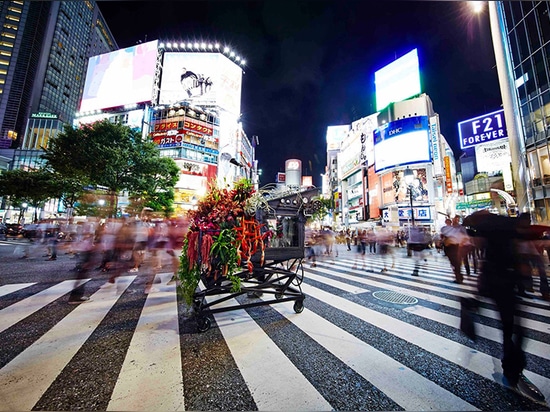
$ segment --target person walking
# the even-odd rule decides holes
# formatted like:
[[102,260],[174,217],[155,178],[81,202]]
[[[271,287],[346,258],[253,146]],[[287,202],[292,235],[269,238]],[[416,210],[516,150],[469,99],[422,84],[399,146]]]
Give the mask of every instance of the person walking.
[[362,229],[357,229],[357,251],[356,255],[352,269],[358,269],[358,263],[362,263],[361,269],[366,269],[365,258],[367,241],[367,237],[366,230]]
[[[463,283],[463,276],[461,270],[462,264],[464,260],[463,257],[464,249],[461,247],[469,242],[469,238],[465,227],[459,224],[459,218],[455,216],[454,221],[448,218],[445,221],[445,226],[441,228],[440,235],[443,242],[443,250],[449,261],[453,270],[455,279],[454,282],[459,284]],[[468,267],[468,273],[469,271],[469,265]]]
[[390,230],[383,228],[377,232],[377,236],[378,250],[381,256],[384,267],[381,271],[382,273],[387,272],[387,263],[388,255],[390,255],[392,263],[391,267],[394,268],[395,264],[395,257],[391,248],[393,241],[394,237]]
[[492,214],[485,211],[473,213],[465,219],[464,225],[475,228],[476,236],[483,239],[485,257],[478,280],[478,291],[480,295],[493,300],[499,313],[502,327],[502,354],[501,363],[504,377],[503,382],[509,389],[538,403],[544,404],[546,398],[535,385],[524,376],[523,371],[526,365],[526,358],[522,347],[523,339],[523,329],[518,317],[518,307],[515,288],[521,276],[521,259],[517,252],[517,241],[529,240],[529,232],[519,225],[519,219]]
[[407,246],[412,253],[414,257],[415,261],[415,265],[413,271],[412,276],[419,276],[419,272],[421,264],[427,262],[426,255],[426,251],[430,242],[431,242],[431,238],[424,228],[417,226],[412,226],[410,229],[410,233]]

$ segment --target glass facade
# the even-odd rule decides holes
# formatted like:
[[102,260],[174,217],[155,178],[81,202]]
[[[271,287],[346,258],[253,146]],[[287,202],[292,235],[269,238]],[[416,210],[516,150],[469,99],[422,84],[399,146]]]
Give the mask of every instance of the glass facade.
[[547,221],[550,210],[550,54],[550,2],[544,1],[524,1],[518,2],[508,1],[499,3],[505,17],[505,28],[511,55],[511,60],[516,89],[516,96],[520,108],[521,120],[525,142],[526,154],[531,180],[531,187],[527,190],[532,190],[537,221]]

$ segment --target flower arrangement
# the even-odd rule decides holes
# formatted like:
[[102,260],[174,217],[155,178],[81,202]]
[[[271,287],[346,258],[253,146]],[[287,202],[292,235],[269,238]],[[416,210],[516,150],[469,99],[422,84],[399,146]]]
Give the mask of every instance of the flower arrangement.
[[209,285],[225,278],[232,282],[231,292],[240,291],[241,279],[235,272],[244,263],[249,273],[253,273],[253,265],[250,258],[257,252],[261,252],[260,264],[263,264],[263,255],[265,248],[265,240],[270,232],[262,232],[262,225],[255,220],[255,214],[258,209],[269,207],[261,194],[256,193],[250,181],[244,178],[236,183],[232,189],[216,187],[215,182],[211,182],[208,192],[199,202],[196,209],[189,212],[190,224],[183,246],[179,270],[180,290],[187,304],[192,305],[193,297],[201,276]]

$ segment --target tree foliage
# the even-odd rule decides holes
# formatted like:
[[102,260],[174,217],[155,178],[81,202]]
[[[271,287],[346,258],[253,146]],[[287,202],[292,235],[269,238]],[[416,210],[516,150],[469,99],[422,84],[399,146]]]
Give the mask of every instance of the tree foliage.
[[11,205],[21,207],[24,202],[36,209],[43,207],[45,202],[57,196],[59,192],[60,187],[54,175],[49,171],[45,169],[38,169],[29,171],[21,169],[16,169],[3,172],[0,176],[0,196],[9,196]]
[[[46,166],[70,182],[73,189],[89,186],[106,188],[113,200],[111,207],[112,215],[116,214],[118,207],[118,192],[127,191],[134,198],[141,198],[144,203],[159,203],[161,208],[169,210],[173,201],[173,189],[177,181],[179,170],[173,159],[161,157],[154,143],[143,139],[140,131],[121,124],[112,123],[108,119],[91,124],[83,125],[77,129],[67,125],[63,132],[50,140],[48,148],[44,149],[43,157],[46,161]],[[78,195],[78,191],[74,189],[72,198]]]

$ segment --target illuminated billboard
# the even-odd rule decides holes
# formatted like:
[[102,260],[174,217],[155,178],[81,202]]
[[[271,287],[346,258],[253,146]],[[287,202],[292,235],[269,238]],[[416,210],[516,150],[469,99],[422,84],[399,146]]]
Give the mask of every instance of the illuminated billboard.
[[157,56],[157,40],[111,52],[91,57],[88,62],[86,77],[80,109],[81,112],[86,112],[103,109],[150,101],[152,96]]
[[213,105],[218,106],[227,111],[238,116],[240,115],[242,78],[242,68],[220,53],[176,52],[164,52],[163,69],[160,88],[159,104],[168,105],[180,102],[187,101],[194,105]]
[[460,122],[458,124],[460,144],[461,149],[471,148],[479,144],[501,139],[508,137],[504,115],[504,109],[500,109],[500,110]]
[[402,119],[391,122],[381,126],[374,132],[374,147],[375,171],[378,172],[393,167],[416,163],[431,162],[428,116],[416,116]]
[[391,103],[401,101],[421,93],[421,88],[419,64],[417,49],[413,50],[379,70],[375,72],[375,82],[376,102],[377,112],[383,109]]
[[350,125],[341,125],[339,126],[328,126],[326,135],[327,151],[339,150],[342,142],[346,137],[350,129]]

